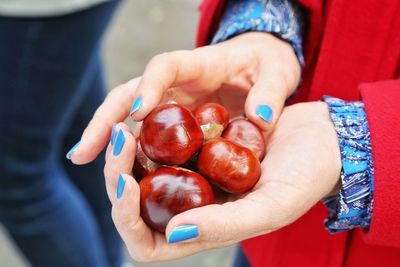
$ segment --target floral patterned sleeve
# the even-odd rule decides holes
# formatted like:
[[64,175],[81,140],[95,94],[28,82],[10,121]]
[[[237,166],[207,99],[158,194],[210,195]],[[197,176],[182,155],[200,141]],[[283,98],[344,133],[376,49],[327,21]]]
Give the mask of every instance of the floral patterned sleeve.
[[330,115],[338,135],[342,164],[341,178],[342,186],[339,195],[327,198],[323,200],[329,211],[328,216],[325,222],[325,227],[332,233],[348,230],[358,227],[365,228],[369,228],[372,216],[373,206],[374,171],[369,128],[363,102],[347,102],[336,98],[328,97],[322,98],[328,105]]
[[285,0],[231,0],[228,5],[218,30],[213,39],[211,44],[219,43],[242,33],[250,31],[259,31],[272,33],[291,44],[301,65],[304,66],[304,61],[302,49],[302,12],[299,6],[295,1]]

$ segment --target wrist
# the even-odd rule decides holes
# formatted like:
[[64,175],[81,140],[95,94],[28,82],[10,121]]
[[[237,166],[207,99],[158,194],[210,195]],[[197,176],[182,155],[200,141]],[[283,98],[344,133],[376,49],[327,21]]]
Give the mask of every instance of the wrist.
[[328,105],[323,102],[317,102],[320,106],[318,111],[321,116],[321,122],[326,128],[327,143],[330,143],[330,148],[332,160],[332,178],[335,182],[334,186],[330,188],[330,191],[323,198],[334,196],[339,194],[341,187],[341,182],[340,175],[342,167],[339,142],[335,128],[333,123],[330,117],[329,112]]

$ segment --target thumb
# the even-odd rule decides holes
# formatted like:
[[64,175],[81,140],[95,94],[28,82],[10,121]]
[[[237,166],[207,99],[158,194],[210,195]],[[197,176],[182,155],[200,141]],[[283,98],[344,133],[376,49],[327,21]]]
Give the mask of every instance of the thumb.
[[[273,80],[267,77],[257,80],[256,82],[250,90],[247,97],[245,104],[245,112],[247,117],[253,122],[259,126],[262,130],[267,131],[271,129],[279,117],[281,113],[290,90],[282,78],[281,82],[279,78]],[[271,77],[271,75],[267,75],[265,76]]]
[[224,246],[236,243],[248,237],[254,236],[261,233],[266,233],[265,221],[261,218],[260,214],[270,214],[267,212],[264,213],[264,209],[259,202],[250,198],[244,198],[234,202],[230,202],[220,205],[215,204],[193,209],[177,215],[172,218],[166,228],[166,235],[168,243],[174,243],[184,241],[194,241],[197,243],[216,243],[220,246]]
[[286,99],[296,90],[300,77],[300,68],[299,64],[287,64],[283,68],[281,64],[275,64],[271,63],[271,60],[261,60],[259,64],[259,70],[258,75],[253,86],[250,90],[245,105],[245,112],[248,118],[259,126],[262,130],[267,131],[273,127],[280,115],[285,104]]

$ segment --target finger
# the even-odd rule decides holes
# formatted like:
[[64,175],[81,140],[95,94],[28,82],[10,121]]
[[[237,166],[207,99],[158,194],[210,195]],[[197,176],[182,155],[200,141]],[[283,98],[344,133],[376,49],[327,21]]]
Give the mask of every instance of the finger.
[[[144,255],[145,248],[152,248],[152,232],[150,228],[149,229],[140,216],[140,192],[139,185],[132,176],[125,174],[121,174],[118,178],[120,186],[119,189],[119,198],[117,198],[113,201],[112,212],[112,217],[117,230],[118,230],[132,257],[137,260],[140,260],[143,253]],[[116,195],[118,191],[114,191],[114,195]]]
[[108,95],[102,104],[97,110],[82,136],[79,145],[69,152],[67,157],[69,157],[74,164],[85,164],[95,159],[105,146],[110,139],[112,126],[114,123],[122,121],[129,115],[130,106],[133,100],[135,90],[140,80],[140,76],[112,90]]
[[281,113],[287,98],[294,89],[286,82],[283,74],[276,71],[271,71],[267,69],[260,71],[261,75],[250,90],[245,103],[245,111],[246,115],[250,120],[258,125],[262,130],[267,131],[272,127],[279,117],[280,113]]
[[136,140],[129,128],[126,124],[122,123],[118,123],[117,125],[113,126],[116,132],[110,142],[106,152],[106,163],[104,169],[104,173],[106,181],[106,187],[108,195],[112,203],[114,203],[116,198],[120,195],[120,187],[118,190],[118,185],[122,187],[121,182],[119,179],[121,173],[131,174],[133,166],[136,153],[137,145]]
[[140,189],[138,184],[131,175],[122,174],[123,184],[124,184],[121,196],[113,203],[112,212],[112,217],[116,227],[122,238],[131,256],[137,261],[147,261],[167,260],[179,258],[188,255],[192,254],[203,249],[208,249],[207,245],[199,243],[191,244],[187,245],[183,244],[167,244],[164,234],[154,231],[148,227],[140,216]]
[[166,236],[149,228],[140,216],[140,190],[139,186],[132,176],[121,174],[123,187],[121,196],[113,203],[112,216],[117,229],[126,244],[130,254],[136,261],[148,261],[169,260],[183,257],[203,250],[231,245],[246,238],[268,232],[268,225],[264,217],[268,217],[272,218],[275,213],[263,207],[264,202],[256,197],[257,193],[253,194],[254,199],[248,198],[222,205],[211,205],[187,211],[172,218],[167,227]]
[[190,51],[176,51],[155,56],[148,64],[143,74],[142,79],[135,93],[135,100],[132,106],[130,113],[132,117],[135,121],[143,120],[152,109],[159,104],[164,94],[169,88],[174,87],[197,80],[201,80],[205,77],[209,77],[209,83],[213,84],[213,78],[218,77],[215,67],[213,73],[207,73],[208,68],[216,59],[216,53],[210,52],[215,48],[209,47],[205,47]]
[[[244,198],[231,202],[220,205],[210,205],[190,210],[180,214],[172,218],[167,227],[166,234],[167,238],[170,243],[185,241],[199,243],[203,242],[207,243],[211,243],[216,246],[220,245],[224,246],[236,243],[246,238],[273,230],[268,228],[268,217],[271,213],[268,205],[264,207],[264,202],[258,197],[258,193],[254,192]],[[188,226],[195,226],[198,234],[195,236],[184,228]]]

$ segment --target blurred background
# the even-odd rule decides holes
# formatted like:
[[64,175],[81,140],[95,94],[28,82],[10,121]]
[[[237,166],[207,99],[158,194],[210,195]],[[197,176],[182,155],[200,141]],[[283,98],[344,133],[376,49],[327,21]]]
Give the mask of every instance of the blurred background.
[[[197,8],[200,0],[125,0],[120,7],[106,35],[103,50],[103,58],[105,63],[108,82],[110,89],[134,77],[141,75],[146,64],[153,55],[167,51],[182,49],[193,49],[198,17]],[[161,267],[165,266],[218,267],[231,266],[234,247],[205,252],[177,261],[145,264],[132,262],[134,267]],[[0,224],[0,267],[26,267],[30,266],[8,238],[7,234]]]

